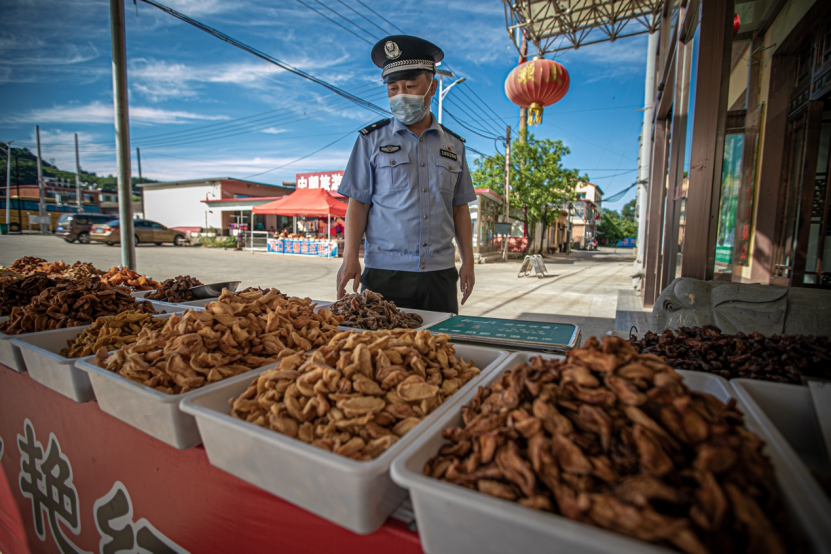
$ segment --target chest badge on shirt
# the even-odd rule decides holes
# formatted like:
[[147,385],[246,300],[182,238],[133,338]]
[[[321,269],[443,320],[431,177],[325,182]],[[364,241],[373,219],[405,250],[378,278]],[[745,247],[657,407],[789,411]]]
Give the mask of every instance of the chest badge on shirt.
[[449,150],[441,149],[440,152],[441,156],[452,160],[457,161],[457,154]]
[[389,154],[397,152],[401,150],[401,146],[399,145],[387,145],[383,146],[380,146],[379,148],[381,152],[387,153]]

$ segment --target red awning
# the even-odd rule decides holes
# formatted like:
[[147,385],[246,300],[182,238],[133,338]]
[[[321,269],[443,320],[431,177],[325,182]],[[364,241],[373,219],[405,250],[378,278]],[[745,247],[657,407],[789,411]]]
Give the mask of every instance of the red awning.
[[320,217],[330,216],[342,217],[346,215],[347,204],[336,199],[327,191],[323,189],[299,189],[289,195],[269,203],[253,207],[252,212],[256,214],[270,215]]

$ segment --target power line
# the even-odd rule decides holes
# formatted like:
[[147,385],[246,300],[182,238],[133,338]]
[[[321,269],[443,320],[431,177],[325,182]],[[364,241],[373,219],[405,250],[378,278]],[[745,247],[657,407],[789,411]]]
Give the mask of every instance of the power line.
[[446,99],[450,105],[454,106],[454,109],[458,108],[462,112],[468,116],[472,121],[468,121],[469,125],[473,126],[475,121],[477,127],[480,132],[487,134],[495,134],[500,137],[500,130],[493,131],[495,130],[492,127],[488,128],[479,124],[476,117],[469,112],[465,107],[458,103],[449,99]]
[[300,161],[320,152],[325,149],[328,148],[352,134],[367,126],[370,123],[368,122],[363,124],[355,129],[348,132],[332,142],[315,151],[280,166],[270,169],[266,171],[246,176],[242,179],[246,179],[263,175],[288,166]]
[[350,19],[344,16],[327,5],[322,3],[320,0],[313,0],[318,4],[340,17],[354,26],[362,30],[363,32],[377,40],[377,38],[374,34],[360,26]]
[[336,0],[341,4],[365,20],[379,29],[382,33],[387,34],[387,31],[372,21],[356,10],[345,3],[341,0]]
[[286,70],[322,86],[342,96],[367,109],[385,117],[390,115],[389,111],[356,96],[327,82],[290,65],[244,43],[233,38],[228,35],[208,26],[154,0],[140,0],[145,3],[153,6],[175,17],[236,47]]
[[402,34],[406,35],[407,33],[373,10],[368,6],[364,4],[361,0],[356,0],[356,2],[375,15]]
[[321,16],[340,27],[361,40],[369,44],[373,44],[364,38],[353,31],[342,25],[333,19],[329,17],[315,8],[305,3],[301,0],[295,0],[299,3],[309,9],[317,13]]

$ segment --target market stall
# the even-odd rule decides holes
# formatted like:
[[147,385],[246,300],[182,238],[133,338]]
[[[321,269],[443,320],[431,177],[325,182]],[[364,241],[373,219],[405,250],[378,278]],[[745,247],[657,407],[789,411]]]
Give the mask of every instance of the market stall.
[[64,266],[30,258],[15,264],[0,285],[6,319],[0,322],[0,550],[4,552],[307,552],[579,552],[699,552],[732,551],[824,551],[831,542],[831,501],[820,483],[831,471],[813,432],[816,422],[805,381],[829,376],[829,338],[723,335],[709,327],[629,340],[623,337],[590,338],[580,347],[578,326],[402,310],[369,290],[323,306],[269,289],[223,290],[218,300],[193,310],[171,302],[167,314],[156,313],[119,287],[155,287],[157,297],[178,301],[196,280],[187,276],[161,283],[116,268],[106,273],[88,265]]
[[325,236],[306,238],[296,236],[290,237],[273,236],[267,239],[267,251],[271,253],[292,254],[298,255],[327,257],[337,257],[339,252],[338,241],[332,239],[331,228],[333,217],[345,217],[347,204],[336,199],[329,191],[321,189],[299,189],[288,196],[253,208],[253,214],[274,214],[292,217],[302,216],[307,217],[326,218],[326,232]]

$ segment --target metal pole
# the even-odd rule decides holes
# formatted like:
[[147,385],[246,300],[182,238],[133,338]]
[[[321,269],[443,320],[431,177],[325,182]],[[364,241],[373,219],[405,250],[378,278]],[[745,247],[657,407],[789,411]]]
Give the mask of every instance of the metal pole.
[[[506,130],[505,159],[505,172],[504,195],[503,223],[509,223],[510,217],[510,160],[511,138],[511,127],[507,125]],[[502,256],[503,262],[507,262],[508,246],[510,231],[503,239],[504,243]],[[481,220],[481,213],[478,218]]]
[[331,257],[330,253],[331,253],[330,249],[331,235],[331,214],[327,214],[327,242],[326,246],[327,252],[327,258]]
[[440,73],[439,78],[439,87],[438,110],[438,121],[440,125],[442,123],[443,107],[443,100],[444,96],[443,91],[443,77]]
[[76,132],[74,135],[75,145],[76,171],[76,196],[78,212],[80,213],[82,210],[82,198],[80,180],[80,173],[79,150],[78,136]]
[[658,32],[649,34],[645,84],[644,110],[642,128],[642,137],[637,192],[637,211],[638,223],[636,267],[643,266],[646,235],[646,224],[648,201],[648,191],[652,149],[651,133],[653,116],[655,67],[658,42]]
[[11,145],[13,141],[6,142],[7,154],[7,164],[6,187],[6,206],[5,221],[7,228],[7,233],[10,223],[10,208],[11,200],[10,191],[11,169],[11,155],[12,147]]
[[[39,217],[43,218],[46,214],[45,199],[45,192],[43,179],[41,145],[40,139],[39,126],[36,125],[37,158],[37,175],[39,191]],[[45,233],[45,226],[42,222],[39,226],[41,233]]]
[[134,228],[132,214],[132,200],[128,94],[126,55],[126,45],[123,0],[110,0],[110,20],[112,51],[112,62],[114,101],[116,150],[118,171],[118,193],[122,265],[132,270],[136,270],[136,256],[134,240]]
[[20,197],[20,192],[19,188],[20,184],[18,157],[15,155],[14,159],[15,165],[16,198],[18,217],[18,221],[19,231],[22,235],[22,215]]

